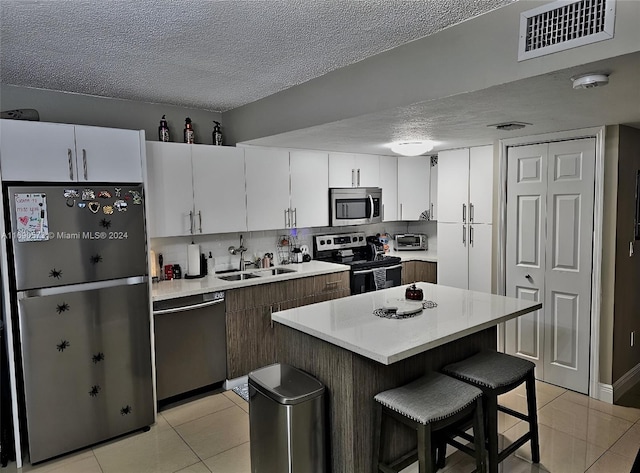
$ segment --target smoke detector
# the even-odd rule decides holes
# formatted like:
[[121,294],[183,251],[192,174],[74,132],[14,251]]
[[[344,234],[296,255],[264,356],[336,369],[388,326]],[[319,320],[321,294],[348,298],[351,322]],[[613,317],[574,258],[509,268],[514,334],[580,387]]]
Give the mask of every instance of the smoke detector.
[[595,73],[586,74],[571,78],[573,85],[573,89],[586,89],[593,88],[606,85],[609,81],[609,77],[607,74]]

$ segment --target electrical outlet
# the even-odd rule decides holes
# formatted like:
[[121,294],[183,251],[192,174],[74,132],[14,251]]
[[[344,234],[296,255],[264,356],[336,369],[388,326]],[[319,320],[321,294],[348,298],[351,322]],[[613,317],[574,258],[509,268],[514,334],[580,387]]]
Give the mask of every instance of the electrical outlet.
[[631,331],[630,342],[630,346],[632,347],[634,346],[635,338],[635,331]]

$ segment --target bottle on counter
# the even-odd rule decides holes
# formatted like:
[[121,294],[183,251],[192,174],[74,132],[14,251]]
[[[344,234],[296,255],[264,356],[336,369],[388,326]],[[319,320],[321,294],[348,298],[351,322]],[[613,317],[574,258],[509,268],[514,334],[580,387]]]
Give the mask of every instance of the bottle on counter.
[[159,131],[159,141],[164,142],[168,142],[170,141],[170,137],[168,125],[164,114],[160,122]]
[[223,136],[221,131],[220,122],[216,121],[213,121],[215,125],[212,134],[213,145],[220,146],[224,145],[223,144]]
[[189,144],[193,144],[195,142],[194,139],[194,131],[192,126],[192,122],[190,118],[186,117],[185,121],[184,136],[184,142]]

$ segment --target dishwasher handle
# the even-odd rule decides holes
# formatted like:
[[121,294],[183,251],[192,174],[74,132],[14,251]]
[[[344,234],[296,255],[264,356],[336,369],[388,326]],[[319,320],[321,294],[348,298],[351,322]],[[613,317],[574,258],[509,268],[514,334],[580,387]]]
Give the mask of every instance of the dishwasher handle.
[[209,301],[197,304],[183,306],[172,308],[156,310],[152,311],[154,315],[159,315],[175,313],[198,309],[207,307],[224,302],[224,299],[219,299],[217,300]]

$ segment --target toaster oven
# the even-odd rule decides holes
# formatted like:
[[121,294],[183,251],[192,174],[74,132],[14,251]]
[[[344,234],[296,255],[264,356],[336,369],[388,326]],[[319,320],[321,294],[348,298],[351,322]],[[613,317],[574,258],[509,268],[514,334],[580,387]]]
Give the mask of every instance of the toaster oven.
[[399,234],[395,236],[395,248],[397,251],[404,250],[428,250],[427,239],[427,235],[423,234]]

